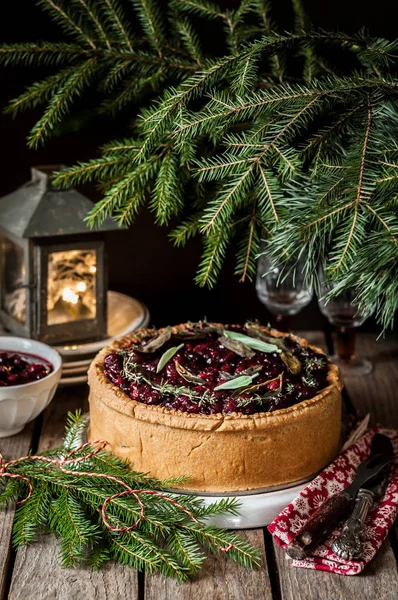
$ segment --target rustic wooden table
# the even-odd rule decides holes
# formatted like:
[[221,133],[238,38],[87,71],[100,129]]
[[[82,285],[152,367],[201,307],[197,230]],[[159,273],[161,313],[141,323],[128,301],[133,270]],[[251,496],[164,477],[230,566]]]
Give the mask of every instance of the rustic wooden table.
[[[14,552],[11,542],[14,509],[0,511],[0,599],[47,600],[115,600],[120,598],[131,600],[184,600],[193,599],[268,600],[272,599],[295,600],[394,600],[398,597],[398,580],[397,563],[398,553],[397,530],[392,530],[374,560],[360,576],[352,577],[294,568],[274,543],[266,529],[245,531],[241,534],[261,548],[263,560],[261,569],[250,571],[240,567],[221,556],[209,559],[198,576],[191,582],[179,583],[157,575],[147,576],[127,567],[110,564],[101,573],[82,569],[63,569],[59,564],[57,542],[53,537],[45,536],[36,543]],[[398,343],[392,339],[376,341],[373,334],[361,334],[358,341],[358,351],[373,360],[374,370],[371,375],[346,380],[345,403],[349,412],[371,413],[373,420],[398,429],[398,375],[396,363],[398,355]],[[29,450],[45,450],[61,443],[67,411],[80,407],[87,411],[87,387],[61,388],[47,410],[34,422],[29,424],[19,435],[0,440],[0,448],[7,458],[21,457]],[[312,332],[303,335],[319,346],[327,347],[327,341],[322,333]]]

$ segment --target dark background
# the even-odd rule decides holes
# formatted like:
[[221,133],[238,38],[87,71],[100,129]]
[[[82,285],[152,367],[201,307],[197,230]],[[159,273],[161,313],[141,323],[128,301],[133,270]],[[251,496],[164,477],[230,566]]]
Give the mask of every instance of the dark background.
[[[204,318],[229,322],[237,322],[256,317],[263,322],[269,321],[270,315],[256,297],[254,286],[250,282],[241,284],[233,273],[233,249],[217,286],[211,291],[199,288],[192,283],[201,250],[201,241],[194,241],[182,249],[175,249],[169,241],[167,228],[156,227],[149,212],[143,212],[129,230],[108,233],[109,278],[110,288],[138,297],[148,305],[154,325],[161,326],[169,323]],[[80,121],[70,121],[64,134],[53,138],[37,151],[28,150],[25,137],[40,115],[40,110],[23,113],[14,120],[8,115],[0,114],[1,154],[0,198],[29,179],[30,165],[41,164],[71,164],[94,157],[100,144],[120,136],[127,136],[126,119],[93,118],[86,108],[84,127],[78,131]],[[392,38],[397,36],[397,0],[381,0],[370,2],[362,0],[304,0],[305,7],[315,27],[327,29],[340,29],[352,34],[364,26],[374,35]],[[0,19],[0,42],[36,41],[44,39],[63,40],[62,32],[32,0],[14,0],[2,4]],[[25,87],[46,74],[39,69],[13,68],[0,68],[0,109],[4,108],[8,101],[22,93]],[[293,328],[319,328],[328,325],[314,302],[294,318]],[[283,17],[289,14],[289,3],[285,0],[272,0],[278,14]],[[364,328],[377,329],[371,318]],[[99,199],[95,190],[90,190],[90,197],[94,200]],[[229,1],[221,3],[226,6],[233,6],[240,2]],[[289,28],[284,19],[284,27]]]

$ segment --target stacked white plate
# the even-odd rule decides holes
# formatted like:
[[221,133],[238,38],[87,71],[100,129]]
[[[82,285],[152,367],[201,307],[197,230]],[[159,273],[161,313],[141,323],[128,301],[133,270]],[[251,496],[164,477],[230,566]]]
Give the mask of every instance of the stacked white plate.
[[130,333],[149,324],[150,316],[148,309],[144,304],[134,298],[128,296],[117,292],[108,291],[108,336],[106,339],[94,342],[82,344],[58,346],[53,347],[61,354],[63,361],[62,377],[60,383],[61,385],[77,385],[87,382],[87,372],[91,362],[97,353],[104,347],[114,340]]

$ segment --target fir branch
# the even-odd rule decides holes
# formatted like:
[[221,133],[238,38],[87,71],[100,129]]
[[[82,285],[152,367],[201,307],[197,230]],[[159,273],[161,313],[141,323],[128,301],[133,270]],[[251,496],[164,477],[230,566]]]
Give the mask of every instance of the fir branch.
[[66,31],[70,31],[76,35],[78,39],[82,40],[94,50],[96,49],[96,46],[92,39],[84,32],[82,26],[71,17],[65,5],[63,8],[63,3],[52,0],[37,0],[38,4],[40,5],[52,15],[55,21],[59,22]]
[[368,94],[367,99],[367,116],[362,149],[360,162],[358,183],[355,201],[351,228],[342,252],[340,257],[334,269],[337,272],[342,265],[346,255],[349,250],[351,242],[357,222],[359,211],[359,206],[364,194],[363,186],[366,156],[367,156],[369,138],[372,121],[372,110],[370,97]]
[[143,130],[145,134],[145,140],[137,157],[138,158],[144,157],[148,152],[158,141],[169,125],[175,115],[176,111],[186,104],[189,100],[193,99],[199,94],[200,90],[205,90],[210,83],[215,82],[225,68],[237,59],[234,57],[228,57],[212,65],[207,69],[194,75],[188,79],[177,89],[172,88],[164,94],[163,98],[154,109],[144,112],[142,116]]
[[203,213],[196,213],[180,225],[170,233],[170,237],[173,241],[176,246],[183,246],[193,237],[199,232],[201,223],[200,224],[200,219]]
[[35,83],[28,87],[25,92],[18,97],[10,101],[9,105],[6,107],[5,112],[13,115],[13,117],[24,110],[33,108],[49,100],[54,93],[60,88],[61,82],[65,82],[75,71],[75,67],[69,67],[60,71],[56,74],[48,77],[45,79]]
[[[4,504],[12,502],[16,492],[24,499],[16,510],[12,542],[18,547],[34,541],[43,530],[59,537],[60,556],[63,566],[93,565],[98,568],[111,559],[147,572],[158,572],[184,581],[199,570],[205,558],[203,547],[210,548],[214,553],[224,549],[226,555],[241,564],[252,567],[258,564],[258,551],[233,533],[201,524],[198,519],[223,514],[237,514],[238,506],[235,500],[227,499],[206,507],[197,496],[162,493],[158,491],[171,485],[181,484],[181,480],[158,481],[131,470],[128,463],[89,443],[80,447],[78,439],[85,424],[83,415],[69,413],[64,445],[40,455],[2,463],[3,471],[18,478],[5,477],[2,486],[13,491],[1,497]],[[123,484],[133,490],[130,495],[118,496]],[[27,499],[27,479],[32,484],[32,491]],[[108,526],[103,517],[105,503]],[[138,493],[144,509],[137,500]]]
[[139,97],[141,93],[145,92],[149,88],[155,89],[164,76],[164,72],[162,66],[149,73],[147,77],[143,77],[137,83],[135,74],[123,84],[122,88],[115,97],[109,99],[102,104],[102,112],[106,112],[114,115],[126,106]]
[[209,235],[204,238],[204,250],[202,255],[202,259],[195,278],[195,282],[202,287],[204,286],[213,287],[215,284],[222,268],[223,262],[225,258],[227,247],[230,237],[230,232],[221,229],[216,233]]
[[125,225],[129,226],[133,223],[136,216],[146,201],[145,195],[139,190],[121,204],[115,211],[114,217],[118,224],[122,226]]
[[[272,21],[271,16],[271,8],[270,3],[266,0],[255,0],[254,4],[256,12],[260,18],[264,31],[269,35],[272,31],[276,31],[275,25]],[[272,71],[277,80],[281,83],[283,79],[284,71],[283,65],[283,61],[280,55],[276,54],[271,57]]]
[[153,157],[146,163],[139,164],[135,169],[131,171],[117,183],[113,186],[106,193],[103,200],[95,206],[89,214],[87,218],[88,223],[93,225],[101,219],[102,221],[114,211],[119,209],[123,202],[129,199],[136,190],[136,187],[141,185],[145,181],[145,188],[149,180],[152,181],[155,175],[156,163],[159,157]]
[[257,223],[256,204],[253,204],[253,212],[249,224],[249,228],[246,232],[246,235],[242,238],[237,258],[236,273],[242,274],[240,280],[242,283],[248,279],[251,281],[255,274],[256,270],[256,259],[259,251],[260,241],[257,229]]
[[173,0],[172,4],[181,11],[185,11],[191,14],[213,19],[222,17],[222,12],[218,5],[213,2],[209,2],[205,0]]
[[[267,202],[271,205],[273,215],[276,222],[279,222],[279,219],[276,208],[276,202],[274,199],[274,195],[272,191],[273,185],[269,180],[272,175],[270,177],[270,174],[266,175],[265,171],[260,162],[258,168],[261,176],[260,189],[261,194],[259,198],[260,202],[263,206],[267,206]],[[263,200],[265,196],[265,201]]]
[[103,27],[100,21],[100,17],[96,13],[94,6],[94,4],[90,5],[86,0],[73,0],[80,4],[88,15],[99,35],[100,40],[104,42],[109,50],[111,49],[111,45],[109,40]]
[[154,47],[157,51],[160,58],[162,58],[162,50],[164,42],[164,35],[162,19],[159,6],[152,0],[131,0],[137,11],[139,19],[144,30]]
[[0,48],[0,60],[3,65],[22,65],[29,66],[35,64],[48,65],[57,65],[66,61],[72,60],[79,57],[88,55],[88,51],[76,45],[70,44],[45,42],[43,43],[29,43],[3,44]]
[[[383,324],[390,323],[398,303],[398,294],[392,282],[395,271],[393,256],[397,252],[396,233],[398,101],[396,70],[398,42],[368,36],[311,30],[300,0],[291,0],[296,17],[295,32],[277,33],[287,28],[272,20],[272,4],[264,0],[242,0],[234,10],[225,10],[207,0],[133,0],[133,10],[139,22],[133,38],[128,9],[118,0],[39,0],[41,4],[73,39],[71,44],[44,42],[0,46],[0,60],[3,64],[54,65],[58,70],[12,101],[8,110],[13,112],[47,103],[47,108],[32,132],[29,143],[35,146],[49,136],[87,86],[97,82],[101,94],[100,109],[133,115],[134,139],[113,141],[102,149],[102,155],[58,175],[59,186],[96,180],[104,196],[88,217],[92,226],[110,215],[121,223],[130,223],[141,208],[149,203],[159,224],[168,223],[174,216],[185,213],[184,221],[170,235],[176,244],[184,244],[195,235],[202,237],[204,249],[196,280],[214,286],[230,244],[236,241],[237,252],[236,273],[242,279],[253,275],[254,253],[260,235],[272,241],[270,252],[279,259],[306,254],[306,278],[315,286],[319,267],[325,269],[336,290],[354,282],[360,305],[371,304]],[[212,20],[225,35],[219,56],[205,60],[206,39],[195,26],[197,18]],[[347,52],[361,71],[347,67],[347,76],[336,76],[332,59],[328,64],[323,53],[325,48]],[[375,259],[366,240],[382,240],[387,257]],[[359,267],[361,273],[355,282],[348,275]],[[371,127],[367,127],[369,97],[371,101]],[[371,280],[370,264],[374,270],[377,283]],[[294,72],[284,73],[292,64]]]
[[183,206],[183,189],[181,182],[178,163],[172,152],[168,151],[161,162],[156,182],[150,207],[156,215],[156,222],[161,225],[167,224],[173,216],[178,215]]
[[176,25],[177,29],[182,39],[184,45],[191,57],[196,62],[198,66],[202,66],[203,60],[203,55],[199,39],[189,21],[182,17],[178,19]]
[[81,94],[88,78],[93,74],[92,68],[96,61],[95,57],[75,69],[73,73],[68,77],[62,86],[57,90],[46,111],[41,119],[36,123],[31,132],[28,139],[28,145],[34,149],[48,136],[50,131],[54,128],[55,124],[60,121],[62,117],[67,111],[72,98]]
[[104,9],[104,13],[111,25],[118,38],[122,41],[123,44],[127,46],[129,52],[134,53],[133,47],[131,42],[130,35],[128,27],[124,22],[124,16],[122,13],[120,6],[116,0],[104,0],[105,5]]

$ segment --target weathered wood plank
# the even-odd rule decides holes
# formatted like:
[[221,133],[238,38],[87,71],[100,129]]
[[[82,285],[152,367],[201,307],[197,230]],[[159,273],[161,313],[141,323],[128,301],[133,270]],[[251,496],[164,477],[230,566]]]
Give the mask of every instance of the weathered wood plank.
[[398,580],[394,556],[389,545],[384,544],[374,559],[360,576],[346,576],[325,572],[292,567],[291,561],[287,559],[284,551],[276,547],[276,555],[279,568],[279,577],[282,599],[299,600],[395,600],[397,596]]
[[[265,550],[263,538],[263,530],[241,531],[251,542],[262,549],[263,558],[261,570],[251,572],[236,566],[231,562],[220,556],[209,559],[205,564],[199,575],[191,581],[181,584],[158,575],[147,576],[145,584],[145,600],[185,600],[206,598],[223,599],[246,599],[251,600],[272,598],[270,579],[266,563]],[[307,339],[312,343],[326,350],[325,340],[323,334],[319,332],[300,332],[295,333]],[[269,535],[266,531],[264,535]]]
[[[0,599],[5,598],[7,592],[6,588],[8,580],[11,552],[11,542],[13,519],[15,510],[14,506],[6,508],[0,509]],[[20,457],[26,454],[30,448],[32,439],[33,423],[29,423],[21,433],[15,436],[0,439],[0,449],[5,459],[12,459]]]
[[[286,558],[286,554],[274,543],[282,600],[337,600],[341,598],[345,600],[391,600],[395,599],[398,587],[398,577],[395,558],[388,538],[375,558],[360,576],[352,577],[292,567],[291,561]],[[368,334],[361,334],[358,340],[358,353],[372,359],[375,366],[374,372],[368,376],[352,377],[346,380],[346,389],[355,408],[362,413],[371,412],[373,422],[380,421],[385,424],[396,427],[398,423],[398,415],[394,413],[394,388],[398,385],[398,381],[394,361],[397,355],[398,344],[391,340],[376,342],[375,336]],[[313,343],[319,343],[319,334],[315,332],[306,336]]]
[[[102,573],[93,573],[87,570],[61,569],[58,560],[57,542],[47,535],[41,542],[18,551],[12,581],[10,597],[27,600],[39,597],[74,600],[80,597],[98,599],[125,597],[138,599],[137,575],[134,570],[111,565]],[[395,560],[388,542],[361,576],[351,577],[292,568],[283,551],[275,547],[275,551],[282,599],[294,600],[336,600],[342,598],[346,600],[395,599],[398,581]],[[157,576],[146,576],[145,600],[181,600],[187,598],[243,599],[272,598],[271,587],[266,565],[262,533],[261,529],[245,532],[251,542],[262,547],[264,564],[261,570],[253,572],[238,567],[223,557],[209,558],[199,576],[191,582],[182,584]],[[398,416],[394,411],[393,394],[395,385],[394,378],[393,362],[397,355],[397,345],[389,341],[374,342],[371,336],[361,336],[358,346],[358,351],[370,357],[376,356],[374,373],[353,383],[347,381],[347,388],[354,405],[362,412],[372,411],[374,419],[396,427]],[[44,450],[61,442],[66,412],[80,406],[85,407],[86,391],[64,390],[58,394],[46,412],[40,448]],[[3,538],[7,537],[0,517],[0,575],[4,553],[2,549]],[[314,344],[324,347],[324,341],[319,334],[303,334]],[[7,456],[12,454],[0,440],[0,446]],[[15,455],[23,454],[25,450],[16,448]]]
[[111,600],[120,598],[131,600],[138,600],[137,574],[133,569],[119,565],[108,564],[101,572],[95,572],[85,568],[69,569],[61,568],[58,556],[58,541],[52,536],[44,536],[36,543],[18,550],[9,598],[13,600],[83,600]]
[[262,557],[262,568],[252,571],[239,566],[220,554],[211,556],[205,563],[199,574],[192,581],[181,583],[171,580],[159,575],[147,575],[145,582],[145,600],[239,600],[272,600],[271,586],[266,563],[263,533],[261,529],[240,532],[242,536],[261,549]]
[[[58,557],[58,547],[57,542],[53,536],[44,536],[38,542],[18,550],[11,583],[10,596],[13,600],[35,600],[39,598],[43,600],[106,600],[120,598],[138,600],[138,581],[137,572],[133,569],[119,565],[109,564],[102,572],[96,572],[85,569],[62,569]],[[67,412],[78,408],[87,409],[87,390],[83,388],[70,388],[59,391],[51,404],[45,412],[42,434],[40,439],[39,450],[44,450],[59,445],[62,441]]]
[[[191,581],[181,584],[158,575],[147,576],[145,586],[145,600],[182,600],[207,598],[220,599],[236,599],[265,600],[272,597],[271,584],[267,568],[263,535],[263,531],[261,529],[241,532],[248,539],[254,544],[261,548],[263,557],[261,570],[251,571],[235,566],[232,562],[221,556],[212,556],[206,563],[198,576]],[[322,334],[310,335],[312,343],[324,346],[324,339]],[[305,331],[298,334],[306,337]]]
[[[376,339],[376,334],[359,334],[357,342],[357,354],[372,360],[373,370],[370,374],[363,376],[346,378],[345,384],[351,401],[356,410],[360,414],[370,413],[371,424],[380,423],[391,428],[398,428],[397,394],[398,380],[397,364],[398,354],[398,340],[390,334],[386,339]],[[389,538],[385,543],[388,549],[386,553],[390,559],[393,554]],[[398,525],[390,532],[390,536],[395,536],[395,542],[397,547]],[[388,569],[387,561],[383,568]]]
[[359,334],[357,342],[357,354],[370,359],[373,364],[373,370],[369,375],[346,377],[345,384],[352,403],[358,412],[363,414],[371,412],[371,423],[379,422],[393,428],[398,428],[397,394],[398,378],[397,364],[398,354],[398,341],[391,336],[377,341],[376,334]]

